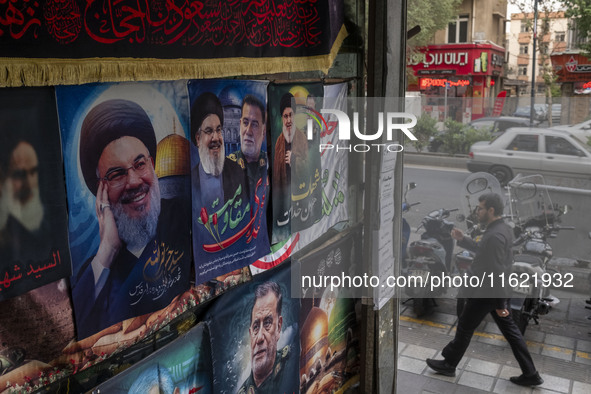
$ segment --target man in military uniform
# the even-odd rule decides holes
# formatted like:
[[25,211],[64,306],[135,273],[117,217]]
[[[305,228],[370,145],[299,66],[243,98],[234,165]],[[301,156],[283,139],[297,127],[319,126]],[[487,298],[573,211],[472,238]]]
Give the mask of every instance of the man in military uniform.
[[281,315],[282,299],[281,289],[277,283],[269,281],[258,286],[255,290],[255,300],[252,310],[249,331],[251,350],[251,373],[238,391],[239,394],[282,393],[291,393],[297,391],[297,379],[293,380],[292,376],[297,377],[297,357],[293,354],[289,345],[277,350],[277,344],[280,337],[283,320]]
[[262,143],[265,137],[266,131],[266,123],[265,108],[262,102],[254,96],[250,95],[246,95],[243,100],[242,104],[240,124],[240,136],[241,142],[239,150],[229,155],[228,159],[237,162],[240,167],[246,171],[248,179],[250,197],[252,202],[257,189],[257,183],[261,182],[258,188],[266,191],[268,180],[267,172],[268,164],[267,153],[261,150]]

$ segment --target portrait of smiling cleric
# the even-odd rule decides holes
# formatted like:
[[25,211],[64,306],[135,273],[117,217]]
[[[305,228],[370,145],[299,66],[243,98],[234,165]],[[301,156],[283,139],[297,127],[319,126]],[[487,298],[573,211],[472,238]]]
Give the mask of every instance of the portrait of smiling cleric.
[[157,141],[150,118],[141,106],[129,100],[113,99],[101,103],[92,108],[83,121],[80,133],[79,162],[86,186],[96,198],[94,210],[99,224],[100,243],[95,255],[86,261],[74,279],[72,292],[79,339],[125,319],[155,311],[164,307],[178,294],[189,287],[190,252],[187,246],[189,242],[189,213],[188,204],[178,198],[162,199],[154,165],[157,152]]

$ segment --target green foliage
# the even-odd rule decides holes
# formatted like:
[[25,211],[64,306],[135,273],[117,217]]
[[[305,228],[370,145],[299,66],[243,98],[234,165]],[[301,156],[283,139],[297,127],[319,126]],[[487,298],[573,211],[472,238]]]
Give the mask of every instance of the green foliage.
[[[562,0],[566,9],[565,13],[566,17],[571,18],[574,22],[575,26],[571,26],[571,28],[576,27],[579,37],[588,37],[591,30],[591,0]],[[579,49],[583,50],[585,56],[591,57],[591,42],[587,41],[578,45]]]
[[416,25],[420,25],[421,31],[418,35],[412,38],[408,43],[409,47],[417,47],[427,45],[432,38],[436,31],[445,29],[448,24],[457,14],[457,9],[463,0],[408,0],[407,7],[407,25],[409,30]]
[[435,135],[437,132],[436,124],[437,120],[431,117],[429,114],[423,113],[417,120],[416,126],[411,129],[412,133],[417,137],[417,141],[411,141],[411,143],[419,153],[428,143],[430,137]]
[[490,130],[485,128],[477,129],[462,123],[449,119],[445,121],[446,132],[442,135],[443,147],[444,151],[453,155],[460,154],[467,154],[471,145],[478,141],[489,141],[491,138]]

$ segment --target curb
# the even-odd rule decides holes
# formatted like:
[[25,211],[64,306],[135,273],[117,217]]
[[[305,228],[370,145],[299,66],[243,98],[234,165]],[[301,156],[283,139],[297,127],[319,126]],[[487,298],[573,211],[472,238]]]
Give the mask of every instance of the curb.
[[467,170],[466,163],[468,159],[468,155],[460,155],[456,156],[444,155],[433,153],[424,153],[404,152],[404,164],[433,166],[440,167],[445,167],[462,169]]

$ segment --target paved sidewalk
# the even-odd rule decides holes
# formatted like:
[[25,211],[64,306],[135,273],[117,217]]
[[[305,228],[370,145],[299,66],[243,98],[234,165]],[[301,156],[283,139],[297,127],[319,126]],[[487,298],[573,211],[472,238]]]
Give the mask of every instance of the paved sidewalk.
[[436,374],[425,363],[426,358],[441,358],[441,349],[452,339],[456,329],[455,300],[447,299],[437,300],[439,306],[435,308],[436,312],[420,320],[412,313],[412,301],[401,309],[399,336],[397,393],[482,393],[486,392],[505,393],[591,393],[591,334],[591,323],[586,318],[590,311],[584,309],[584,299],[569,298],[569,293],[558,293],[561,302],[553,308],[549,314],[541,318],[540,325],[527,326],[525,338],[537,368],[545,381],[543,385],[535,389],[517,386],[509,381],[509,377],[522,374],[508,344],[501,334],[493,320],[489,317],[479,326],[465,356],[459,364],[455,377],[448,377]]

